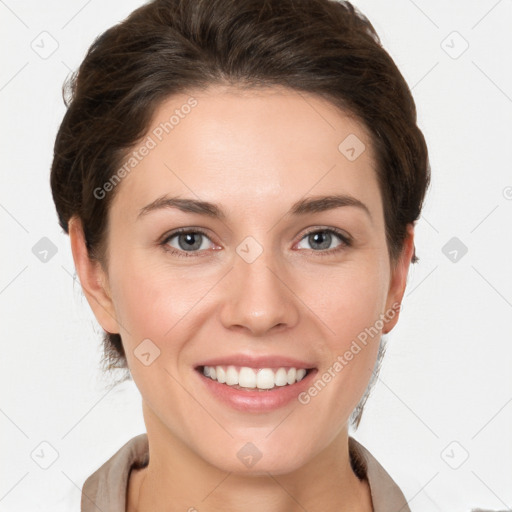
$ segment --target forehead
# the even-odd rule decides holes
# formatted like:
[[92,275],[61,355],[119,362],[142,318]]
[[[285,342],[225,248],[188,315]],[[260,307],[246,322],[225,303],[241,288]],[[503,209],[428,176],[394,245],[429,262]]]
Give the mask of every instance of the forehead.
[[263,205],[291,203],[304,196],[339,192],[353,195],[378,211],[381,206],[375,171],[375,162],[369,133],[362,123],[338,109],[328,101],[317,96],[282,88],[272,88],[243,90],[230,87],[213,86],[205,90],[175,95],[162,102],[155,112],[146,134],[127,156],[125,163],[126,172],[114,201],[121,204],[125,214],[134,215],[144,206],[163,194],[181,195],[223,204],[228,208],[258,211]]

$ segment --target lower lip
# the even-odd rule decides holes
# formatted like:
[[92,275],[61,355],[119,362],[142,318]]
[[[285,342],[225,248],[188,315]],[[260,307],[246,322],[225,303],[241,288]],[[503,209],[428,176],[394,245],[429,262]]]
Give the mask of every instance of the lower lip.
[[245,412],[251,412],[256,413],[267,412],[281,408],[290,403],[309,387],[314,376],[318,370],[313,369],[300,381],[291,385],[281,386],[276,386],[271,389],[262,391],[254,390],[243,390],[237,389],[204,376],[200,370],[196,370],[201,380],[208,391],[218,399],[233,408]]

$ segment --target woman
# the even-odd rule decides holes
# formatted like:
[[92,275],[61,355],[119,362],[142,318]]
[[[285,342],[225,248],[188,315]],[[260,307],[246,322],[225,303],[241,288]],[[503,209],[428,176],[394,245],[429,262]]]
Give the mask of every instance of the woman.
[[349,424],[356,428],[384,352],[382,337],[396,326],[410,263],[414,261],[414,223],[419,217],[431,174],[425,140],[417,125],[414,101],[403,78],[368,21],[349,4],[327,0],[156,0],[138,9],[95,41],[71,84],[71,99],[56,139],[51,185],[61,227],[69,234],[75,265],[86,297],[105,334],[106,359],[113,365],[127,367],[142,396],[146,433],[133,439],[84,482],[81,510],[138,511],[163,510],[372,511],[409,511],[403,492],[368,450],[349,435]]

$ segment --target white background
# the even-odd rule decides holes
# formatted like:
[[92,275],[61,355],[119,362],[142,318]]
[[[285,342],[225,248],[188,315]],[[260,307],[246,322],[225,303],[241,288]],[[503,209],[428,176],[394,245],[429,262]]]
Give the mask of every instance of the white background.
[[[360,0],[353,2],[369,18],[412,89],[417,104],[419,124],[428,142],[433,180],[416,233],[416,249],[421,261],[411,268],[401,320],[388,337],[388,349],[379,380],[367,404],[361,426],[354,436],[364,444],[399,483],[413,511],[466,511],[478,507],[496,510],[512,509],[512,269],[512,4],[511,0],[454,1],[398,0],[394,1]],[[79,65],[94,38],[140,5],[141,1],[7,1],[0,1],[0,32],[2,55],[0,74],[1,134],[2,144],[0,210],[2,241],[0,286],[1,336],[2,341],[0,421],[2,460],[0,511],[78,511],[82,482],[130,438],[144,431],[138,392],[131,381],[112,389],[99,369],[101,332],[76,281],[68,238],[59,228],[48,184],[55,134],[65,111],[60,90],[65,77]],[[31,251],[40,238],[47,237],[57,246],[58,253],[44,264]],[[465,255],[453,263],[441,249],[454,236],[469,248]],[[45,60],[32,49],[44,36],[47,49],[52,43],[45,31],[59,44],[57,50]],[[50,462],[54,449],[59,457],[46,471],[30,455],[35,449],[41,463]],[[469,48],[458,56],[466,40]]]

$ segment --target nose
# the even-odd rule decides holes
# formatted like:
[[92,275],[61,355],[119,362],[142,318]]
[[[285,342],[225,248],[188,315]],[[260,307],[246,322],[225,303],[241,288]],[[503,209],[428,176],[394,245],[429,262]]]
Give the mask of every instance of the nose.
[[270,251],[265,251],[253,262],[249,263],[239,256],[235,256],[234,267],[229,274],[229,281],[225,285],[226,294],[221,311],[221,321],[226,329],[246,331],[258,337],[290,328],[297,324],[299,317],[298,299],[289,283],[289,273],[277,265],[271,256]]

